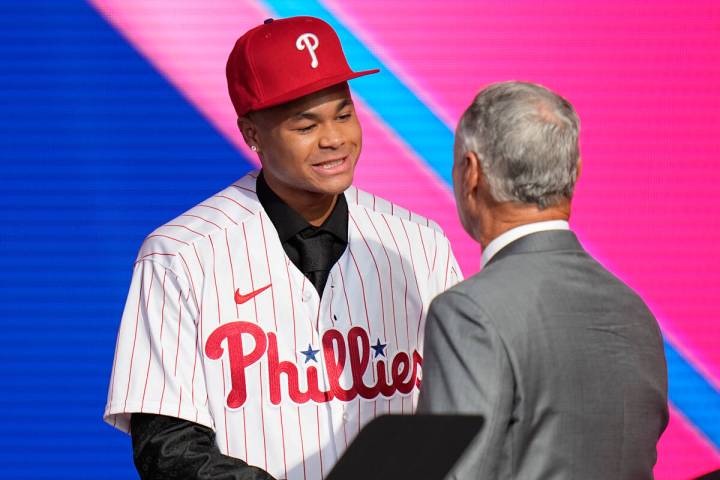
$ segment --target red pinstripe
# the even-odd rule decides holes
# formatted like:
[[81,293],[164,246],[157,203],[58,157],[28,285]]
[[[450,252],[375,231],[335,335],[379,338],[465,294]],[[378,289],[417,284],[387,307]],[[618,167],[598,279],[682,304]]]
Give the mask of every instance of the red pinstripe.
[[434,244],[434,250],[433,261],[431,269],[433,271],[435,271],[435,268],[437,256],[437,246],[438,242],[437,237],[437,231],[433,230]]
[[[320,327],[319,326],[320,308],[322,302],[318,302],[316,317],[315,326],[315,330],[319,332]],[[316,339],[313,333],[312,339],[313,337],[313,341],[314,343]],[[320,341],[318,337],[318,342]]]
[[[200,303],[195,305],[198,305],[200,330],[198,331],[196,328],[196,345],[193,369],[192,387],[193,399],[193,405],[196,410],[196,423],[198,417],[199,411],[197,407],[194,402],[194,390],[195,384],[194,382],[197,362],[200,357],[200,353],[202,349],[203,338],[202,338],[204,331],[204,297],[201,297]],[[207,402],[207,391],[206,393],[206,404]]]
[[[200,316],[200,325],[202,330],[202,314],[201,303],[198,299],[196,292],[195,286],[191,272],[188,264],[182,253],[178,253],[185,267],[190,284],[191,289],[195,303],[196,307],[198,307],[198,311]],[[198,260],[199,263],[199,257]]]
[[164,227],[172,227],[183,228],[199,236],[204,237],[206,236],[203,234],[186,226],[187,225],[175,224],[165,224]]
[[256,193],[255,190],[250,189],[246,187],[241,186],[236,184],[234,184],[231,186],[254,194]]
[[[265,232],[263,215],[261,213],[259,216],[260,221],[267,266],[271,286],[273,282],[272,277],[272,272],[270,267],[268,250]],[[287,478],[287,467],[286,452],[284,431],[282,405],[280,407],[280,419],[281,427],[282,447],[283,461],[285,474],[285,478]],[[279,335],[279,331],[277,324],[276,306],[273,287],[271,290],[271,297],[273,305],[273,322],[275,326],[275,330]]]
[[416,224],[417,226],[419,236],[421,241],[422,249],[426,263],[426,266],[428,270],[428,278],[430,274],[430,267],[426,249],[422,234],[422,232],[419,224]]
[[445,273],[445,277],[444,286],[447,288],[448,273],[449,269],[450,249],[448,249],[448,253],[446,261]]
[[183,392],[182,385],[180,385],[180,392],[179,397],[178,408],[177,412],[176,417],[180,418],[181,407],[182,401],[182,394]]
[[321,478],[324,477],[323,469],[323,465],[322,448],[320,434],[320,421],[319,408],[316,404],[316,420],[317,430],[318,448],[321,474]]
[[[413,271],[417,272],[412,251],[412,245],[406,228],[404,223],[405,222],[401,223],[402,228],[407,240],[408,248],[410,255],[411,264],[413,267]],[[416,334],[416,345],[419,345],[419,334],[420,328],[422,321],[422,317],[424,310],[424,306],[421,300],[420,305],[420,312],[418,318],[418,326]],[[419,288],[417,278],[417,274],[414,277],[416,288],[418,295],[418,299],[422,298]]]
[[[254,292],[255,288],[254,285],[254,281],[251,261],[249,255],[249,251],[245,224],[243,223],[242,225],[244,241],[245,243],[246,256],[248,264],[248,270],[250,278],[251,284],[251,288]],[[253,303],[255,314],[256,320],[260,323],[258,316],[257,305],[257,297],[253,297]]]
[[[360,281],[364,307],[365,312],[368,334],[372,339],[373,335],[371,329],[367,307],[367,303],[365,289],[364,284],[361,273],[356,260],[349,245],[348,246],[348,251],[358,273],[358,277]],[[375,369],[371,369],[373,381],[376,381]],[[377,412],[377,402],[373,402],[375,408],[374,411],[375,417]],[[378,276],[379,278],[379,271]],[[384,321],[384,314],[383,319]]]
[[164,328],[164,310],[166,302],[166,296],[165,283],[167,272],[166,270],[163,280],[163,304],[161,310],[161,317],[160,336],[159,340],[161,349],[161,366],[163,373],[163,384],[160,401],[158,413],[161,413],[162,409],[162,405],[164,400],[164,396],[166,385],[166,374],[164,362],[164,347],[162,341],[163,334]]
[[[232,283],[232,292],[236,292],[237,285],[235,279],[234,270],[231,251],[230,250],[228,235],[228,231],[225,229],[225,237],[228,257],[228,261],[230,266]],[[235,304],[236,314],[236,318],[239,318],[239,307],[237,303]]]
[[[402,258],[400,258],[400,262],[405,282],[404,289],[404,305],[405,315],[406,337],[406,351],[410,350],[408,309],[407,304],[408,279]],[[381,215],[390,233],[396,248],[399,253],[400,251],[399,246],[392,230],[390,227],[386,217],[383,213]],[[401,397],[401,413],[404,414],[404,409],[405,397]]]
[[[251,284],[251,289],[255,291],[252,267],[249,255],[249,251],[246,232],[245,223],[243,223],[242,226],[244,240],[249,273]],[[265,470],[267,470],[267,453],[266,434],[262,401],[261,403],[260,409],[261,417],[261,423],[263,435],[263,447],[265,466]],[[260,320],[258,316],[257,305],[257,298],[253,296],[253,302],[256,320],[258,324],[260,324]],[[262,380],[260,383],[261,397],[262,399]]]
[[297,410],[298,420],[299,431],[301,439],[300,446],[301,446],[301,450],[303,469],[303,478],[306,480],[307,478],[307,474],[305,461],[304,446],[304,441],[302,432],[302,428],[300,414],[299,407],[296,407]]
[[360,282],[363,299],[364,308],[366,319],[366,323],[368,327],[368,333],[371,339],[373,336],[371,330],[368,311],[367,308],[367,304],[364,283],[362,278],[362,274],[358,266],[357,262],[353,253],[349,245],[348,246],[348,251],[354,264],[358,274],[358,278]]
[[[227,455],[232,455],[230,449],[229,444],[229,440],[227,418],[227,411],[223,407],[224,419],[224,425]],[[225,375],[224,362],[221,361],[221,370],[223,381],[223,398],[227,398],[227,391],[225,379]],[[247,461],[247,441],[245,437],[245,458]],[[243,410],[243,422],[245,421],[244,414]],[[208,399],[206,395],[206,404],[209,399]],[[245,426],[243,431],[246,432]]]
[[[131,352],[131,356],[125,400],[123,410],[126,411],[127,409],[127,404],[134,361],[134,354],[136,343],[138,326],[139,320],[140,306],[142,298],[142,294],[138,299],[138,304],[136,316],[135,328],[133,340],[133,344]],[[141,280],[140,291],[143,291],[145,273],[143,268],[141,272]],[[151,277],[150,287],[148,293],[148,299],[152,286],[152,281],[154,277]]]
[[[380,268],[378,265],[377,260],[359,226],[352,215],[349,215],[355,225],[355,227],[363,240],[373,260],[377,272],[379,289],[380,289],[380,306],[382,314],[383,324],[383,340],[387,340],[387,326],[385,320],[385,301],[382,292],[383,291],[382,284],[380,277]],[[379,242],[382,246],[388,261],[388,265],[390,269],[390,281],[391,285],[390,289],[393,312],[393,327],[395,330],[395,345],[397,345],[397,328],[395,325],[395,296],[392,292],[392,267],[390,264],[390,259],[383,243]],[[379,239],[381,239],[370,216],[365,209],[365,215],[367,215],[369,221]],[[377,401],[373,403],[374,409],[374,417],[377,417]],[[373,380],[375,380],[375,370],[372,370]],[[390,400],[388,400],[388,413],[390,410]],[[373,195],[373,205],[375,205],[375,195]],[[367,315],[367,306],[365,309]]]
[[[182,310],[183,305],[181,301],[182,297],[182,291],[180,291],[178,298],[179,311],[178,318],[178,322],[177,333],[178,331],[176,346],[176,353],[174,365],[174,375],[177,375],[177,367],[179,354],[179,350],[182,328],[181,330]],[[189,289],[188,291],[188,297],[189,295]]]
[[279,407],[280,418],[281,430],[282,446],[283,462],[284,466],[285,478],[287,479],[288,476],[287,471],[287,464],[286,455],[284,430],[283,415],[282,406]]
[[[113,367],[111,375],[109,399],[114,399],[113,393],[114,391],[115,377],[117,361],[118,347],[120,338],[119,334],[116,339],[115,350],[113,362]],[[112,416],[113,423],[113,427],[117,427],[117,414]]]
[[[391,289],[390,287],[392,309],[393,321],[393,325],[395,337],[395,342],[396,348],[399,348],[398,336],[397,334],[396,317],[394,295],[394,290],[392,283],[393,276],[392,273],[392,267],[390,258],[386,248],[383,242],[380,242],[386,257],[388,264],[389,276],[391,280]],[[378,239],[382,238],[374,222],[366,209],[365,211],[366,215],[374,230],[376,234]]]
[[347,291],[345,284],[344,275],[343,277],[342,267],[338,263],[338,268],[343,286],[343,290],[346,302],[348,314],[348,319],[350,323],[350,325],[353,325],[351,312],[348,298]]
[[156,252],[152,252],[144,255],[134,262],[134,264],[140,263],[141,261],[150,256],[156,255],[161,256],[170,256],[174,258],[175,254]]
[[250,209],[243,205],[239,202],[231,197],[224,195],[215,195],[214,198],[221,198],[226,199],[234,203],[245,210],[250,213],[254,213]]
[[[243,416],[242,414],[243,422],[243,431],[244,439],[245,459],[248,463],[249,462],[248,455],[247,439],[247,435],[246,418],[245,412],[243,409]],[[225,427],[226,431],[226,436],[227,434],[227,415],[226,413]]]
[[263,433],[263,441],[264,463],[264,469],[266,470],[268,469],[267,454],[267,448],[265,428],[264,415],[264,411],[263,404],[264,406],[263,395],[263,384],[262,377],[263,379],[262,370],[262,363],[259,364],[260,382],[260,409],[261,422]]
[[217,211],[221,213],[229,220],[235,225],[238,225],[237,222],[224,211],[220,208],[209,205],[204,204],[200,204],[196,206],[198,207],[202,207],[212,209]]
[[[272,274],[269,261],[269,257],[267,244],[264,226],[264,217],[261,213],[259,216],[263,241],[264,249],[266,258],[266,262],[268,271],[268,276],[270,280],[271,286],[273,282],[272,278]],[[277,324],[276,307],[274,293],[274,289],[270,288],[273,307],[273,318],[275,329],[275,331],[279,333]]]
[[202,263],[199,257],[196,247],[195,243],[193,243],[193,249],[200,268],[202,274],[205,276],[204,267],[203,269]]
[[[370,254],[376,269],[378,281],[380,295],[381,305],[381,313],[383,324],[384,339],[387,339],[386,324],[384,309],[384,304],[383,291],[381,277],[378,264],[374,254],[370,246],[355,219],[352,215],[349,215],[367,248]],[[367,306],[366,308],[366,315],[367,313]]]
[[195,421],[197,422],[198,416],[198,410],[195,401],[195,378],[197,361],[201,347],[200,342],[200,331],[196,328],[196,337],[195,342],[196,346],[195,351],[191,381],[191,400],[192,404],[196,411]]
[[[302,302],[304,303],[305,301],[304,296],[305,288],[305,284],[308,278],[303,275],[302,283],[301,286],[301,290],[303,293]],[[316,332],[314,328],[310,328],[311,336],[311,341],[314,345],[317,339],[315,334]],[[307,322],[309,323],[311,327],[313,327],[311,319]]]
[[335,282],[334,277],[332,273],[332,271],[329,272],[331,284],[331,298],[329,306],[330,310],[330,317],[332,325],[335,326],[335,320],[333,311],[334,295],[334,286]]
[[192,214],[182,214],[181,217],[190,217],[199,219],[205,222],[213,225],[219,229],[223,228],[219,225],[215,223],[200,216]]
[[[209,237],[212,253],[212,262],[213,276],[216,295],[216,300],[218,319],[218,326],[222,323],[221,308],[220,309],[219,291],[217,283],[216,266],[216,254],[212,237]],[[225,428],[226,451],[230,454],[229,439],[227,424],[227,410],[223,409]],[[225,383],[225,375],[224,362],[221,358],[221,363],[223,383],[223,391],[224,396],[227,396],[227,391]],[[247,443],[245,446],[246,451],[244,456],[247,461]]]
[[[297,345],[296,322],[296,317],[294,305],[294,298],[290,274],[289,271],[289,259],[285,256],[284,260],[286,268],[286,272],[288,283],[293,324],[293,337],[294,341],[293,352],[297,360],[299,356]],[[307,475],[305,461],[304,446],[304,442],[300,417],[300,411],[299,407],[296,407],[296,411],[298,418],[298,423],[301,442],[301,452],[303,468],[303,478],[307,480]]]
[[[400,257],[400,262],[405,282],[404,289],[404,299],[405,315],[406,337],[406,347],[409,352],[409,333],[408,320],[407,303],[407,299],[408,281],[406,272],[404,267],[404,263]],[[381,213],[381,217],[382,217],[391,235],[392,240],[395,245],[397,251],[400,252],[399,246],[397,242],[394,234],[389,224],[385,215]]]
[[298,358],[297,347],[296,319],[294,304],[293,291],[291,282],[291,278],[289,273],[289,269],[288,265],[289,261],[286,257],[285,260],[286,272],[287,276],[290,298],[290,302],[292,311],[293,327],[294,348],[293,349],[294,353]]
[[189,245],[188,243],[184,241],[167,235],[161,234],[152,234],[147,237],[149,240],[149,238],[160,237],[165,238],[181,243],[185,245]]

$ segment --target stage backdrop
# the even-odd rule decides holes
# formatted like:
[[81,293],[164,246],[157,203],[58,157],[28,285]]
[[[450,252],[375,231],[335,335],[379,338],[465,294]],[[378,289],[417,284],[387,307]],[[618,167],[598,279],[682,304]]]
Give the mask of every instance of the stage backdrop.
[[448,233],[466,276],[478,271],[479,250],[462,231],[455,214],[450,185],[452,130],[459,116],[482,85],[512,78],[541,83],[565,95],[576,107],[582,120],[583,173],[577,188],[572,225],[590,251],[645,298],[660,321],[665,335],[670,378],[671,422],[660,444],[657,478],[682,479],[720,467],[720,336],[716,321],[720,313],[720,166],[720,5],[713,1],[442,1],[335,0],[298,2],[249,0],[5,0],[0,3],[0,142],[1,192],[0,389],[0,478],[135,478],[129,438],[101,422],[116,336],[135,253],[146,234],[256,167],[256,159],[243,147],[225,85],[223,64],[238,34],[268,18],[305,14],[322,17],[336,28],[355,69],[381,67],[382,73],[352,83],[366,139],[357,174],[357,185],[437,220]]

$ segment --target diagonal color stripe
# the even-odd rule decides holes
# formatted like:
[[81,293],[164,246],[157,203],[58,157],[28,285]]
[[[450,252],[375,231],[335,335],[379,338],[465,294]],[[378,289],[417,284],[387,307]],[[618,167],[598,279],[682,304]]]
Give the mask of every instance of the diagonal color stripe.
[[675,348],[666,339],[665,350],[668,365],[669,385],[669,393],[670,399],[683,413],[716,447],[720,449],[720,398],[720,394],[689,362],[685,360]]
[[[294,2],[290,0],[265,0],[266,4],[281,17],[300,15],[310,15],[322,18],[334,27],[340,38],[351,65],[358,69],[379,67],[382,73],[354,82],[353,87],[383,120],[392,129],[421,157],[434,172],[448,184],[452,186],[451,171],[453,134],[449,127],[433,112],[373,53],[323,5],[317,1]],[[700,374],[692,366],[675,348],[665,341],[670,383],[670,399],[698,428],[716,447],[720,449],[720,424],[713,419],[720,418],[720,393]]]
[[372,52],[329,11],[317,1],[265,0],[266,4],[281,17],[304,15],[319,17],[331,24],[338,34],[351,65],[354,69],[381,68],[381,73],[354,81],[353,87],[370,105],[375,112],[417,153],[446,184],[452,185],[451,173],[453,144],[454,135],[450,128],[431,110]]

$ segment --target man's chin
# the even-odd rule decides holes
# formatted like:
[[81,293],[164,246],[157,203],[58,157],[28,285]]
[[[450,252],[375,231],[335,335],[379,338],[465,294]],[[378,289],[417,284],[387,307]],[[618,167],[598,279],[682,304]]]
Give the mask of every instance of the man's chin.
[[340,175],[328,178],[317,179],[315,183],[315,192],[320,193],[335,195],[342,193],[352,185],[353,175],[351,174]]

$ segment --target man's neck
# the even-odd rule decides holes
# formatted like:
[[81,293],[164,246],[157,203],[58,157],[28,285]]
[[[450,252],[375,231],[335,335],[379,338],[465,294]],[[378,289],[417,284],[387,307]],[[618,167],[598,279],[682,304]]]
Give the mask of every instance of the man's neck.
[[314,226],[318,226],[322,225],[332,212],[337,200],[338,194],[327,194],[289,188],[266,175],[264,177],[268,186],[276,195],[301,216],[310,224]]
[[479,234],[479,238],[482,248],[486,248],[490,242],[504,233],[514,228],[524,225],[533,223],[557,220],[561,220],[568,221],[570,214],[570,202],[564,202],[560,204],[540,210],[536,205],[520,205],[512,203],[505,203],[497,204],[487,211],[482,223],[483,227]]

